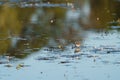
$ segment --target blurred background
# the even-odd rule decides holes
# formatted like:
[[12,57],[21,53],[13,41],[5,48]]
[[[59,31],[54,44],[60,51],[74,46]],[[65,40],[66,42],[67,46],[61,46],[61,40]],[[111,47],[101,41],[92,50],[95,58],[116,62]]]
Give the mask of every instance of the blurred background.
[[47,46],[51,47],[52,46],[59,46],[57,47],[62,48],[65,46],[75,42],[76,41],[80,41],[82,45],[82,41],[86,38],[86,32],[84,31],[91,30],[98,31],[103,31],[108,32],[113,29],[117,29],[119,32],[120,28],[120,8],[119,10],[120,5],[120,1],[118,0],[0,0],[0,55],[10,55],[14,56],[18,58],[24,58],[30,54],[41,49],[42,47]]

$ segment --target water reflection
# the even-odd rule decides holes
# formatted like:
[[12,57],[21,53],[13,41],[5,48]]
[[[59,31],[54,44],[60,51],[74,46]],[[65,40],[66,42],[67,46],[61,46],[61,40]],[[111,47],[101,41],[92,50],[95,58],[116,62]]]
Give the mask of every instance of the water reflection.
[[[42,0],[44,1],[32,2],[20,2],[14,3],[14,6],[9,4],[11,4],[12,3],[8,3],[1,5],[0,10],[0,46],[0,54],[3,54],[15,56],[20,58],[24,58],[25,57],[31,53],[40,49],[45,46],[52,47],[56,47],[62,49],[69,44],[74,43],[79,40],[81,45],[83,40],[86,35],[86,34],[84,30],[89,29],[104,29],[109,30],[110,28],[109,27],[115,25],[113,24],[117,24],[114,26],[119,26],[120,24],[120,17],[119,13],[120,11],[118,10],[119,2],[112,0],[110,1],[106,0],[97,0],[99,1],[91,0],[65,0],[61,0],[57,1],[53,0],[48,0],[50,1]],[[76,48],[76,51],[80,51],[79,48]],[[42,4],[43,6],[40,5]]]
[[[120,16],[117,14],[120,14],[116,12],[117,10],[117,6],[119,6],[120,6],[120,5],[117,5],[120,3],[118,2],[113,0],[109,1],[108,0],[104,1],[105,0],[99,0],[97,1],[93,0],[91,3],[91,10],[92,8],[91,17],[93,26],[100,29],[101,28],[108,29],[109,27],[110,26],[114,24],[118,21]],[[120,25],[119,21],[118,24],[116,25],[117,27],[119,23]],[[111,22],[112,22],[112,24],[108,23]]]
[[0,36],[1,42],[0,40],[1,45],[4,45],[0,47],[1,52],[0,50],[1,53],[6,53],[7,49],[10,47],[11,43],[11,39],[8,39],[12,36],[10,35],[16,34],[16,35],[20,33],[21,27],[20,21],[18,20],[18,16],[16,11],[14,10],[17,10],[13,8],[9,8],[7,5],[8,4],[3,5],[1,10],[0,17],[1,18],[0,21]]

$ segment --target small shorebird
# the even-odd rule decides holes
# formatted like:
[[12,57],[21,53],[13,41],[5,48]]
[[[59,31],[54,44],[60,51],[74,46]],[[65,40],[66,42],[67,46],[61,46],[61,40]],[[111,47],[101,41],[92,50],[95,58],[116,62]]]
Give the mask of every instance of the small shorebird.
[[79,48],[80,46],[80,41],[76,41],[75,43],[75,47]]

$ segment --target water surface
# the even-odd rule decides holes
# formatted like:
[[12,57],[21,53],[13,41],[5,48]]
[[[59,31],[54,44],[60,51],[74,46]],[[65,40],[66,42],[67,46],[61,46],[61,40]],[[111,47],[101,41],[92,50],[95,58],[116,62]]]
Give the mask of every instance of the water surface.
[[[30,0],[23,1],[15,0],[11,0],[7,1],[0,1],[0,59],[0,80],[40,80],[80,80],[116,80],[120,78],[118,74],[119,74],[120,56],[119,58],[120,48],[120,44],[119,46],[120,40],[119,32],[120,26],[120,9],[119,11],[120,2],[116,0],[96,0],[98,1],[92,0],[57,0],[59,1],[51,0],[47,1],[47,0],[30,1]],[[80,46],[76,47],[76,42],[80,43]]]

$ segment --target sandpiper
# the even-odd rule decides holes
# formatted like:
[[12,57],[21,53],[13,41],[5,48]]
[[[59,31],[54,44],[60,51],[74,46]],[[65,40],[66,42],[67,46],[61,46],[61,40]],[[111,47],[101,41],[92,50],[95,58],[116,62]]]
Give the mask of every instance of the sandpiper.
[[75,47],[79,48],[80,46],[80,41],[76,41],[75,43]]

